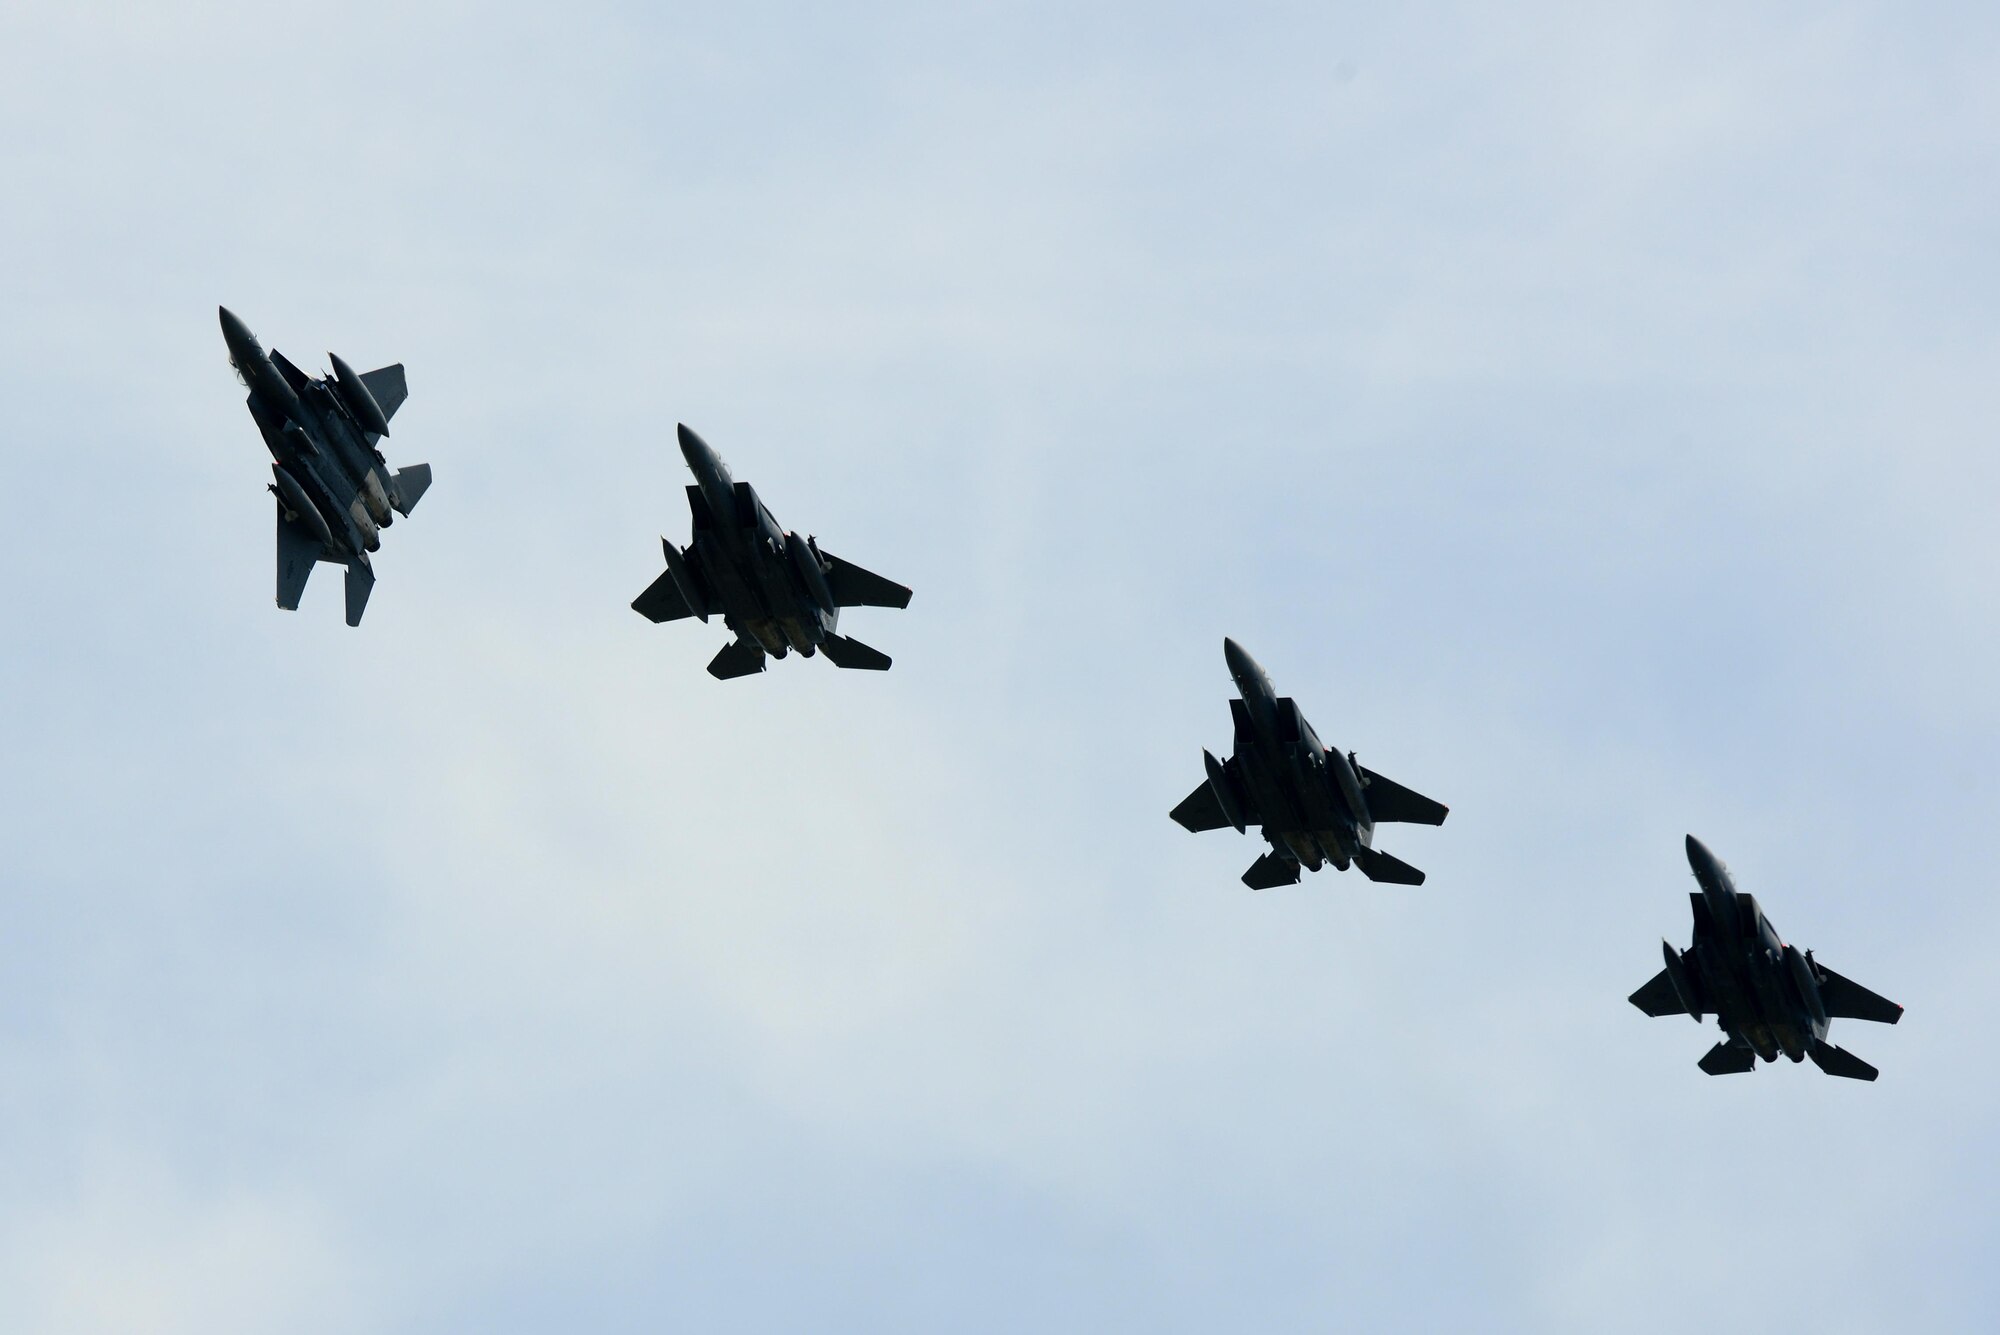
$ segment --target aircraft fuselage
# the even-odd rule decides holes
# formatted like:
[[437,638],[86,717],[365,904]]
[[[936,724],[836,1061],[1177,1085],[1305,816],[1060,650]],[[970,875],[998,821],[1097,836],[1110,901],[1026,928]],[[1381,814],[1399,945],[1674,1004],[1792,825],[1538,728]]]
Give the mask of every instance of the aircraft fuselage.
[[[1276,695],[1264,670],[1232,638],[1225,641],[1225,657],[1241,698],[1233,703],[1235,768],[1251,799],[1251,808],[1262,815],[1263,834],[1273,847],[1312,871],[1329,861],[1344,871],[1362,848],[1372,844],[1372,828],[1364,803],[1351,803],[1337,772],[1344,767],[1353,776],[1345,757],[1328,751],[1293,699]],[[1351,785],[1358,796],[1358,780]]]

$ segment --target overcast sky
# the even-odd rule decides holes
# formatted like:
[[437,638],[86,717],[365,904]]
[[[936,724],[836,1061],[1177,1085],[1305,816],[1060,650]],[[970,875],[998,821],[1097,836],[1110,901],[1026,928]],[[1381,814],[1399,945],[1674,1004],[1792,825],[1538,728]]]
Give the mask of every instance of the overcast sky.
[[[1975,5],[288,5],[10,0],[0,11],[0,431],[10,485],[0,558],[0,1330],[54,1332],[1985,1331],[2000,1323],[1995,826],[2000,616],[2000,15]],[[407,364],[389,462],[436,469],[422,507],[386,534],[365,625],[342,625],[338,568],[321,565],[296,614],[274,609],[267,459],[225,359],[218,302],[303,366]],[[627,609],[688,523],[674,422],[699,429],[788,526],[916,591],[908,611],[855,610],[841,628],[896,658],[887,675],[790,660],[733,683],[706,676],[720,624],[652,626]],[[1239,885],[1258,841],[1166,819],[1230,736],[1222,637],[1242,640],[1331,743],[1453,808],[1444,828],[1389,827],[1380,843],[1430,874],[1416,890],[1326,871],[1274,892]],[[1840,1021],[1833,1037],[1883,1070],[1869,1086],[1786,1064],[1713,1080],[1693,1065],[1718,1034],[1625,1003],[1689,929],[1684,833],[1708,841],[1791,941],[1909,1008],[1897,1029]]]

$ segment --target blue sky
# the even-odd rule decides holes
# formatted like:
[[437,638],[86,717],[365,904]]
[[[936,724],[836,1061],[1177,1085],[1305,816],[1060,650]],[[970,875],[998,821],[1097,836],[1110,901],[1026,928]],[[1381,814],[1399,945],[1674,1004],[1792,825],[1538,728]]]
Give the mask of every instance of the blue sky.
[[[10,1331],[1616,1330],[1987,1330],[1999,1316],[1992,875],[1995,637],[2000,21],[1976,6],[1255,6],[119,6],[18,1],[0,15],[0,434],[13,467],[0,658],[0,1326]],[[386,537],[365,625],[345,628],[330,566],[294,615],[273,610],[265,460],[214,325],[219,302],[300,363],[409,366],[390,462],[431,462],[437,485]],[[673,423],[700,429],[788,525],[917,590],[911,609],[842,621],[897,661],[882,677],[787,661],[754,681],[709,680],[717,627],[649,625],[626,609],[687,521]],[[1254,841],[1183,833],[1165,818],[1228,736],[1222,636],[1241,639],[1333,744],[1454,808],[1443,829],[1393,829],[1383,845],[1431,874],[1420,890],[1329,874],[1259,895],[1236,883]],[[1625,1005],[1687,925],[1686,832],[1720,853],[1790,939],[1910,1008],[1895,1030],[1847,1023],[1834,1036],[1884,1071],[1867,1087],[1787,1065],[1714,1081],[1693,1066],[1714,1035]]]

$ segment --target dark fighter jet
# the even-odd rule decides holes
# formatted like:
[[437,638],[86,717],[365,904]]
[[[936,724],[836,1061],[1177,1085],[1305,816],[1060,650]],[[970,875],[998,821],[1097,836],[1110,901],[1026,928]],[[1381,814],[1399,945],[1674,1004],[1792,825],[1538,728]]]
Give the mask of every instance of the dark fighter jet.
[[388,434],[388,422],[408,394],[400,363],[358,375],[341,357],[331,355],[333,375],[320,379],[307,375],[274,349],[267,357],[250,330],[228,308],[219,308],[220,323],[233,365],[249,390],[248,407],[272,455],[277,515],[276,601],[281,608],[296,609],[315,562],[326,561],[346,565],[346,623],[358,626],[375,579],[368,554],[379,548],[379,529],[392,523],[395,514],[407,515],[430,484],[431,469],[422,463],[391,473],[375,444]]
[[1815,962],[1812,953],[1783,943],[1751,895],[1738,893],[1725,866],[1699,841],[1689,834],[1685,849],[1700,889],[1690,895],[1693,918],[1693,946],[1681,953],[1663,940],[1664,969],[1630,997],[1630,1002],[1650,1016],[1714,1014],[1727,1037],[1700,1060],[1699,1067],[1710,1075],[1749,1072],[1759,1057],[1772,1063],[1781,1052],[1796,1063],[1808,1057],[1826,1074],[1870,1081],[1877,1079],[1877,1069],[1826,1040],[1831,1018],[1843,1017],[1895,1024],[1904,1009]]
[[794,649],[807,658],[820,651],[839,668],[887,670],[892,660],[875,649],[835,633],[840,608],[855,606],[908,607],[912,591],[821,550],[814,539],[783,530],[748,483],[734,481],[722,459],[693,431],[681,424],[677,431],[682,452],[697,481],[686,489],[693,520],[692,541],[684,550],[662,538],[667,570],[632,602],[633,609],[655,623],[720,614],[737,638],[714,657],[707,671],[723,680],[764,671],[767,655],[781,659]]
[[1232,639],[1225,639],[1225,657],[1242,699],[1230,701],[1234,725],[1234,755],[1224,762],[1203,750],[1208,780],[1171,811],[1172,819],[1193,832],[1258,824],[1273,849],[1254,862],[1241,879],[1253,890],[1298,883],[1301,865],[1316,871],[1325,860],[1344,870],[1353,862],[1372,880],[1420,886],[1423,872],[1371,847],[1375,825],[1389,821],[1441,825],[1449,809],[1355,763],[1353,757],[1324,746],[1291,698],[1277,698],[1262,668]]

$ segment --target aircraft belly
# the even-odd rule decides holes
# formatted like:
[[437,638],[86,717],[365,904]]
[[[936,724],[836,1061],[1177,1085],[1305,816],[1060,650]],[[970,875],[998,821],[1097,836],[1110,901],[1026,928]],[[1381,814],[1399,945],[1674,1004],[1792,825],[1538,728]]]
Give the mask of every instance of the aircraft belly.
[[1295,860],[1310,870],[1317,870],[1323,859],[1321,852],[1311,835],[1301,831],[1282,831],[1279,836],[1279,841]]
[[1785,994],[1781,962],[1753,946],[1748,961],[1753,991],[1768,1043],[1795,1060],[1803,1058],[1804,1047],[1799,1037],[1794,1008]]
[[287,469],[300,483],[308,499],[319,512],[332,537],[335,550],[344,553],[353,553],[361,548],[351,517],[333,498],[333,493],[312,461],[302,455],[294,455]]
[[1307,821],[1314,829],[1330,830],[1342,823],[1345,812],[1337,808],[1332,793],[1320,774],[1294,775],[1294,791],[1300,796],[1300,804]]
[[1723,954],[1712,941],[1697,939],[1694,950],[1702,984],[1715,1005],[1718,1022],[1729,1032],[1746,1034],[1757,1023],[1758,1015],[1754,1002],[1744,987],[1736,970],[1724,962]]
[[768,614],[755,593],[744,580],[736,564],[711,543],[704,540],[701,544],[704,569],[709,576],[729,625],[746,627],[767,618]]
[[816,609],[807,605],[794,588],[788,558],[784,561],[768,558],[760,553],[756,565],[756,579],[763,604],[768,610],[772,631],[780,643],[807,653],[819,642]]
[[1294,794],[1272,774],[1256,751],[1238,747],[1236,755],[1241,775],[1267,832],[1298,832],[1304,829],[1306,823],[1298,818]]

